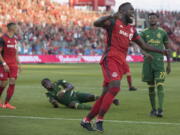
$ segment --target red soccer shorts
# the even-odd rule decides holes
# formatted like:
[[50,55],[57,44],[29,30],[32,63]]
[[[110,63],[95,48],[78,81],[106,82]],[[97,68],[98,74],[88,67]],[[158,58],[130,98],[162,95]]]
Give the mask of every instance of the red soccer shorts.
[[122,64],[111,58],[105,58],[101,64],[102,71],[104,79],[104,83],[103,86],[108,86],[106,85],[110,83],[109,82],[116,80],[121,80],[125,72],[125,70],[124,65],[126,64]]
[[1,64],[0,69],[0,80],[3,80],[1,81],[6,80],[9,78],[15,78],[16,80],[18,73],[18,67],[16,66],[9,66],[10,71],[9,72],[5,72],[3,67]]

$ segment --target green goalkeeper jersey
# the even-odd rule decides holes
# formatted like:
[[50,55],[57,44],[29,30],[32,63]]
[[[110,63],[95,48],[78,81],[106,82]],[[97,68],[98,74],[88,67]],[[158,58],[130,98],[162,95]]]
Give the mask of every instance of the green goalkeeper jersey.
[[[76,98],[76,94],[73,90],[72,91],[73,87],[71,84],[64,80],[58,80],[58,81],[53,83],[53,88],[46,93],[47,97],[51,100],[55,99],[56,100],[60,103],[65,105],[69,105],[70,102]],[[63,96],[62,98],[61,96],[61,98],[57,96],[57,93],[64,89],[68,89],[67,90]],[[68,90],[69,89],[71,90]]]
[[[168,36],[166,32],[161,28],[158,28],[154,30],[155,29],[148,28],[144,30],[140,33],[140,34],[143,40],[151,46],[152,46],[158,49],[163,50],[164,48],[164,44],[168,43]],[[152,52],[147,52],[153,56],[155,61],[158,60],[158,61],[163,60],[163,54]],[[146,61],[146,58],[145,59]]]

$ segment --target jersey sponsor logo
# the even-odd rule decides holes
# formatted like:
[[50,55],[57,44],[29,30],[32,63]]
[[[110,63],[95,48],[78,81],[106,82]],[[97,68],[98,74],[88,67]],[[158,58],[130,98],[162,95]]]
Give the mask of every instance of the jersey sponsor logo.
[[115,78],[119,75],[118,74],[117,72],[113,72],[112,75],[113,78]]
[[11,44],[7,45],[7,48],[16,48],[16,45],[12,45]]
[[161,36],[161,33],[158,33],[157,35],[157,39],[158,37],[160,40]]
[[133,35],[131,32],[130,34],[122,30],[120,30],[119,33],[120,34],[124,36],[129,38],[130,41],[131,39],[132,41]]
[[160,44],[162,42],[159,40],[150,39],[148,42],[150,44]]

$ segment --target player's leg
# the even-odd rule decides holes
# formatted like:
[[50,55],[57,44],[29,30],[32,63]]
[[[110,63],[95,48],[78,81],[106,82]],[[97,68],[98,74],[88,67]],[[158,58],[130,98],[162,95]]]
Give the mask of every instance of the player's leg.
[[70,108],[79,109],[83,109],[90,110],[91,109],[91,105],[85,104],[83,104],[78,101],[73,101],[69,103],[68,107]]
[[3,66],[0,66],[0,108],[5,108],[5,106],[2,102],[1,97],[3,92],[7,85],[8,73],[9,72],[5,72]]
[[149,98],[152,109],[150,113],[151,116],[156,116],[156,103],[155,96],[156,98],[155,87],[155,82],[154,81],[151,81],[147,82],[149,89]]
[[138,89],[133,86],[132,85],[132,77],[129,66],[126,62],[126,64],[124,64],[124,69],[126,76],[128,84],[129,90],[130,91],[134,91]]
[[10,65],[9,79],[9,88],[8,86],[7,94],[6,98],[5,103],[6,108],[13,109],[17,108],[16,107],[11,105],[10,103],[9,103],[14,93],[16,80],[18,71],[18,67],[14,66],[11,67]]
[[81,121],[81,125],[84,129],[85,128],[89,131],[94,131],[94,130],[90,122],[91,122],[92,119],[98,114],[100,107],[100,106],[102,103],[103,98],[108,89],[108,83],[104,83],[102,95],[97,99],[95,103],[91,109],[91,110],[85,118],[84,116],[82,123]]
[[164,87],[163,87],[165,79],[165,76],[166,72],[165,74],[164,64],[160,63],[159,64],[157,67],[158,71],[155,72],[155,76],[156,80],[155,79],[157,88],[158,102],[158,109],[157,116],[159,117],[163,117],[163,110],[164,96]]
[[87,93],[77,92],[76,95],[77,96],[77,100],[81,103],[85,103],[95,101],[100,97],[92,94]]
[[142,75],[142,81],[147,82],[148,86],[149,94],[149,98],[152,110],[150,111],[150,115],[155,116],[156,114],[156,105],[155,98],[156,94],[155,93],[155,86],[154,77],[154,73],[153,71],[151,62],[145,59],[144,64],[143,62]]
[[7,80],[1,80],[0,83],[0,108],[5,108],[5,105],[4,107],[3,103],[1,99],[1,96],[4,90],[7,85]]
[[14,78],[9,78],[9,86],[7,90],[7,95],[5,100],[5,104],[6,108],[13,109],[17,108],[16,107],[11,105],[10,103],[9,103],[14,93],[16,79]]
[[99,112],[97,117],[96,124],[96,129],[101,132],[104,131],[103,127],[102,123],[103,125],[104,116],[110,108],[111,104],[112,104],[115,97],[120,90],[120,80],[114,80],[110,82],[109,85],[108,90],[104,96],[103,101],[102,99],[102,104],[101,104]]

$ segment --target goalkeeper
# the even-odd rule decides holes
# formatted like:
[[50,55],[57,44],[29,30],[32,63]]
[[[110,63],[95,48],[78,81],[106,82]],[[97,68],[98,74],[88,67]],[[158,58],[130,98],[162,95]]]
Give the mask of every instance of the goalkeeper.
[[[54,108],[58,108],[59,106],[59,104],[65,105],[67,107],[77,109],[91,109],[91,105],[85,104],[83,103],[91,102],[96,100],[100,97],[92,94],[86,93],[77,92],[73,90],[74,88],[74,86],[70,83],[65,80],[59,80],[53,83],[52,83],[50,79],[46,78],[41,81],[42,86],[47,90],[47,92],[46,94],[49,99],[49,101],[53,106]],[[118,99],[114,99],[113,103],[116,105],[119,105],[119,101]]]

